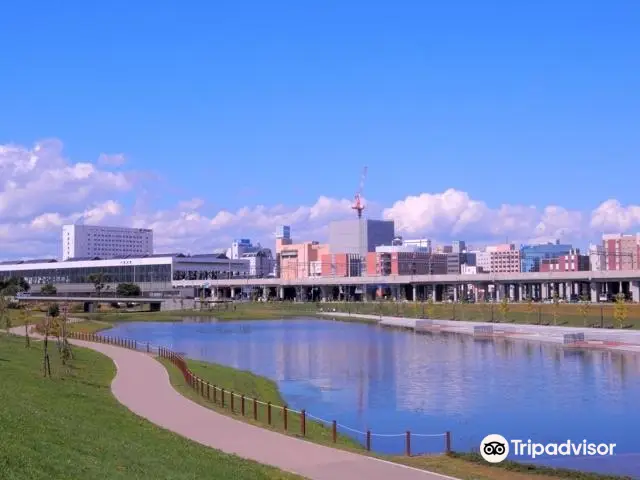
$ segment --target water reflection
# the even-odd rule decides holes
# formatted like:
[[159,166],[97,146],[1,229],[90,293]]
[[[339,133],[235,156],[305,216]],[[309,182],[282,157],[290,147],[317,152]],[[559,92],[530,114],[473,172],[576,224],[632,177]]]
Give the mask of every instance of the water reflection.
[[[640,451],[640,442],[627,426],[639,423],[640,414],[634,405],[640,393],[640,356],[621,352],[569,350],[556,345],[502,339],[484,340],[453,333],[414,333],[355,323],[301,319],[281,321],[255,321],[224,323],[129,323],[118,326],[113,334],[170,346],[190,357],[216,362],[251,371],[275,379],[292,408],[305,408],[313,414],[361,430],[369,428],[378,433],[403,433],[406,429],[426,433],[452,431],[454,448],[465,451],[475,448],[487,433],[499,433],[508,438],[528,438],[541,443],[573,440],[617,443],[619,453]],[[387,452],[402,452],[402,438],[374,438],[374,448]],[[417,439],[412,442],[416,451],[442,451],[442,439]],[[621,461],[620,473],[624,473],[625,463]]]

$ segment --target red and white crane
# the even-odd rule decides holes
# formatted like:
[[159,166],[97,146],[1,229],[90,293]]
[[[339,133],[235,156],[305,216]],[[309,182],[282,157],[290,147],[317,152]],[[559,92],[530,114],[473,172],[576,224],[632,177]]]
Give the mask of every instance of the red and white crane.
[[358,218],[361,219],[362,217],[362,212],[364,211],[365,207],[362,196],[368,169],[366,165],[363,169],[360,182],[359,187],[355,194],[354,198],[354,202],[352,207],[357,213]]

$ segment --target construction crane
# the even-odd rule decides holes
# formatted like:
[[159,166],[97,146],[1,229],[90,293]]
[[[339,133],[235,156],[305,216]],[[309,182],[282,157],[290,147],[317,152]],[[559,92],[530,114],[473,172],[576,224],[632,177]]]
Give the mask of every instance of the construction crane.
[[364,166],[362,172],[359,187],[355,194],[352,208],[356,211],[359,224],[358,223],[359,237],[359,249],[358,254],[360,258],[360,270],[356,275],[361,276],[365,270],[364,265],[367,247],[366,247],[364,239],[364,232],[362,214],[365,208],[362,195],[363,195],[364,186],[368,170],[367,166]]
[[362,197],[365,182],[368,169],[366,165],[363,169],[360,182],[359,187],[355,194],[354,198],[354,202],[352,207],[357,213],[358,218],[361,219],[362,217],[362,212],[364,211],[365,207]]

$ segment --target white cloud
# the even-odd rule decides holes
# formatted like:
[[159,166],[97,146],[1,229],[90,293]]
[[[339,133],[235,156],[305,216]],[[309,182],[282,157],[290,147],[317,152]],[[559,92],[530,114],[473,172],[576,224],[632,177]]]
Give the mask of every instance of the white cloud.
[[[90,224],[110,224],[154,228],[157,251],[181,251],[202,252],[214,247],[225,246],[235,237],[249,237],[266,245],[272,244],[275,227],[280,224],[292,225],[294,240],[326,240],[328,222],[335,219],[356,218],[349,199],[338,199],[322,196],[310,205],[289,206],[280,204],[248,206],[232,211],[223,209],[209,214],[204,213],[205,198],[192,198],[176,203],[174,208],[155,210],[146,198],[140,183],[154,176],[131,172],[115,172],[108,169],[120,161],[106,160],[104,155],[94,163],[69,161],[63,155],[61,142],[47,139],[30,148],[14,145],[0,145],[0,248],[2,258],[56,256],[59,250],[60,229],[63,224],[81,221]],[[602,232],[627,232],[640,227],[640,205],[621,205],[617,200],[607,200],[590,212],[570,210],[558,205],[539,206],[507,204],[494,207],[461,191],[450,189],[441,193],[423,193],[400,199],[387,208],[373,201],[367,202],[367,211],[370,218],[382,217],[395,220],[397,232],[406,237],[424,236],[442,240],[464,239],[470,242],[502,242],[507,238],[515,242],[561,240],[583,243],[588,240],[596,240]],[[140,194],[130,209],[122,196],[134,190]]]
[[121,153],[117,154],[104,154],[104,153],[99,156],[98,160],[98,164],[107,166],[111,166],[116,167],[124,165],[126,163],[126,159],[125,155]]

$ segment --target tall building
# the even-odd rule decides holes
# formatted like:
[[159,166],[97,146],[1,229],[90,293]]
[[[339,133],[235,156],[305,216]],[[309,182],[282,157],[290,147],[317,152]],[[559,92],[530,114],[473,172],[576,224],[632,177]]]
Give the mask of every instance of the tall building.
[[496,273],[511,273],[520,272],[520,251],[516,249],[514,244],[499,244],[501,245],[489,246],[486,249],[489,254],[489,259],[490,263],[489,268],[489,272]]
[[639,269],[638,261],[640,253],[640,234],[605,234],[602,238],[605,261],[606,266],[606,270],[628,270]]
[[277,227],[276,234],[276,272],[279,277],[286,280],[290,280],[320,275],[322,267],[321,260],[323,256],[329,253],[329,247],[325,244],[320,244],[316,241],[308,241],[295,244],[293,243],[290,232],[290,227],[286,226]]
[[337,253],[358,254],[363,257],[370,252],[375,252],[376,246],[389,245],[393,243],[395,236],[395,226],[393,221],[364,219],[362,221],[362,237],[360,230],[360,221],[356,219],[352,220],[336,221],[330,223],[329,230],[329,247],[331,253]]
[[523,272],[539,272],[543,260],[554,259],[566,255],[570,255],[573,250],[572,244],[560,244],[558,240],[554,243],[552,243],[529,245],[524,245],[520,248],[521,270]]
[[601,245],[590,244],[588,252],[589,256],[590,270],[595,271],[602,271],[606,270],[605,251],[603,246]]
[[74,225],[64,225],[62,229],[62,261],[74,258],[97,257],[104,258],[111,258],[129,255],[153,255],[153,231],[149,229],[72,224]]

